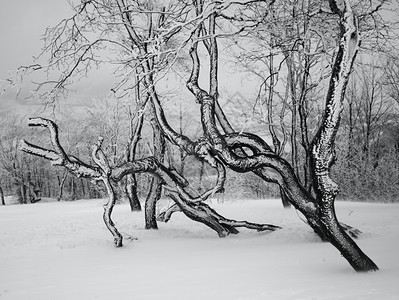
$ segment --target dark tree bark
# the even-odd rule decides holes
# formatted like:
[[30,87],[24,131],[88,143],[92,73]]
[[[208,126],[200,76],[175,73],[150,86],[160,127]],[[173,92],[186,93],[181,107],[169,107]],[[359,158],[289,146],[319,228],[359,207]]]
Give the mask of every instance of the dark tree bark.
[[63,196],[63,191],[66,180],[68,174],[69,173],[65,170],[62,176],[62,178],[61,178],[58,176],[57,175],[58,179],[59,189],[59,193],[57,197],[57,201],[61,201]]
[[199,174],[199,185],[198,189],[200,190],[198,190],[201,194],[202,190],[202,186],[203,180],[204,175],[205,165],[204,161],[201,161],[200,169]]
[[151,178],[151,182],[149,187],[149,191],[145,202],[145,228],[148,229],[158,229],[156,213],[156,205],[158,200],[160,199],[162,191],[161,180],[157,177],[155,176]]
[[[284,144],[282,144],[278,137],[276,133],[275,126],[273,118],[273,104],[274,88],[275,84],[274,79],[274,72],[273,53],[271,53],[269,60],[269,70],[270,74],[269,93],[267,99],[267,108],[268,110],[267,117],[269,125],[269,131],[272,137],[274,148],[274,152],[279,155],[283,154],[284,149],[283,148]],[[279,189],[282,202],[284,208],[290,208],[291,205],[287,196],[281,186]],[[296,148],[292,147],[293,154],[296,152]],[[292,132],[292,136],[294,136],[294,129]]]
[[356,271],[369,271],[378,269],[374,262],[367,256],[362,251],[343,229],[339,223],[336,216],[334,204],[336,196],[339,191],[339,187],[330,176],[330,170],[335,161],[335,139],[339,126],[345,92],[346,87],[360,41],[357,26],[357,21],[352,11],[348,1],[339,4],[335,1],[331,0],[330,4],[332,11],[340,17],[341,23],[341,41],[332,72],[326,99],[325,113],[323,117],[322,124],[312,142],[311,146],[312,168],[319,209],[318,213],[319,217],[320,226],[325,235],[328,239],[341,253],[348,261]]
[[[161,197],[162,193],[162,183],[161,179],[157,177],[153,177],[151,180],[150,189],[145,202],[145,217],[146,229],[158,229],[156,218],[156,204]],[[153,131],[154,155],[158,162],[163,163],[165,151],[165,139],[157,121],[155,113],[155,109],[153,103],[150,103],[151,113],[150,120]],[[157,97],[155,91],[153,91],[152,97]]]
[[[143,126],[144,118],[144,114],[142,111],[145,107],[148,100],[148,96],[142,101],[139,78],[136,71],[135,82],[135,101],[138,108],[138,113],[135,118],[133,114],[129,107],[130,123],[130,134],[128,146],[126,150],[126,160],[129,162],[134,160],[136,156],[137,148],[141,135]],[[140,211],[142,210],[140,201],[137,192],[137,180],[135,174],[128,174],[126,177],[125,188],[125,192],[128,199],[130,205],[131,211]]]
[[[185,167],[187,154],[185,152],[182,148],[179,148],[180,164],[180,169],[179,171],[182,176],[184,176]],[[183,135],[183,113],[181,105],[180,104],[179,115],[179,131],[180,135]]]
[[6,205],[5,202],[5,200],[3,190],[1,186],[0,187],[0,195],[1,203],[2,205]]
[[125,192],[127,196],[129,203],[131,211],[140,211],[142,210],[140,201],[138,196],[137,187],[137,183],[136,176],[133,174],[128,174],[126,177]]
[[15,184],[17,198],[18,198],[19,203],[23,204],[27,204],[26,195],[26,190],[25,185],[24,185],[22,180],[21,179],[22,183],[19,183],[17,180]]
[[299,175],[298,161],[299,161],[298,157],[297,136],[298,129],[297,120],[297,112],[298,104],[296,90],[296,77],[294,73],[292,60],[290,56],[294,54],[288,53],[290,54],[286,54],[286,59],[289,77],[289,82],[291,98],[291,131],[290,135],[291,139],[291,163],[294,169],[297,176]]
[[300,122],[301,138],[301,143],[303,150],[305,154],[303,166],[303,184],[310,193],[312,190],[313,182],[311,177],[310,154],[310,148],[309,135],[308,124],[307,117],[308,119],[307,106],[307,95],[309,87],[308,86],[308,81],[310,73],[310,58],[305,53],[304,63],[304,67],[302,71],[303,74],[301,80],[301,92],[298,103],[298,110]]
[[76,200],[77,198],[76,192],[75,183],[74,177],[70,177],[69,186],[70,200]]

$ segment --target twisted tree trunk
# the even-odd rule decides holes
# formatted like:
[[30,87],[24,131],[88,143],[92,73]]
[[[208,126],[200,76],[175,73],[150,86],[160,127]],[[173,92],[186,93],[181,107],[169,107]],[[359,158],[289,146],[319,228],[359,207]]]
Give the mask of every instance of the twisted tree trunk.
[[[215,99],[198,86],[198,80],[200,67],[198,58],[196,41],[191,47],[190,52],[193,63],[192,72],[188,81],[187,86],[201,105],[201,121],[206,139],[211,148],[210,152],[216,156],[233,170],[240,172],[256,171],[268,181],[277,182],[282,188],[291,202],[307,219],[309,224],[322,239],[327,240],[338,249],[356,271],[371,271],[379,268],[366,256],[343,229],[337,220],[334,207],[334,201],[339,189],[329,176],[330,168],[335,159],[334,145],[336,133],[338,129],[343,100],[348,79],[356,54],[359,43],[356,18],[353,13],[348,0],[336,2],[335,0],[330,0],[330,5],[333,12],[339,16],[341,29],[339,47],[334,63],[329,87],[326,98],[326,108],[322,123],[312,143],[312,169],[318,198],[314,199],[307,189],[301,185],[292,166],[281,157],[269,151],[256,151],[262,147],[262,140],[255,136],[248,136],[248,145],[253,146],[254,155],[249,157],[240,156],[235,153],[226,141],[226,137],[221,134],[216,126],[215,113]],[[271,168],[279,174],[277,176],[266,174],[268,168]]]
[[[116,228],[111,218],[112,210],[116,200],[112,182],[119,182],[128,174],[135,174],[144,172],[152,174],[160,183],[159,187],[164,186],[167,193],[185,215],[191,219],[202,223],[213,229],[222,237],[232,233],[238,233],[236,227],[245,227],[262,231],[273,231],[281,227],[269,224],[257,224],[241,221],[229,220],[220,215],[203,202],[216,192],[220,191],[223,187],[225,176],[225,168],[219,163],[215,162],[219,174],[217,183],[214,188],[206,191],[198,197],[191,196],[185,189],[189,183],[175,170],[167,168],[153,157],[138,159],[132,162],[127,162],[111,169],[101,147],[101,139],[94,149],[92,156],[98,167],[94,167],[83,162],[77,158],[66,154],[58,139],[58,129],[55,123],[49,120],[41,118],[30,119],[29,125],[47,127],[49,130],[52,143],[54,150],[46,149],[29,143],[23,140],[20,144],[20,149],[25,152],[34,155],[50,160],[53,165],[63,166],[70,172],[78,177],[89,178],[96,181],[102,180],[107,189],[109,198],[107,203],[104,207],[104,213],[103,218],[106,225],[114,237],[115,246],[119,247],[122,246],[122,237]],[[170,217],[170,213],[165,213],[165,218]],[[203,143],[198,147],[206,147]],[[198,150],[204,152],[205,150]]]

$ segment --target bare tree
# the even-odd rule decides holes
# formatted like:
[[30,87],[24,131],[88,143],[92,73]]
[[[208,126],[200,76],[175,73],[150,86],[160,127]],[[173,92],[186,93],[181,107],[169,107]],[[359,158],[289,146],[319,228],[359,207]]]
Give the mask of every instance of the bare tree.
[[[41,126],[49,129],[53,150],[22,141],[21,148],[25,152],[48,159],[54,164],[63,166],[75,175],[103,181],[110,199],[105,207],[104,219],[108,228],[114,236],[116,246],[122,246],[122,238],[112,222],[111,214],[115,199],[114,184],[128,174],[147,172],[155,176],[157,183],[152,191],[156,200],[160,186],[176,204],[162,214],[162,219],[168,220],[173,212],[180,210],[189,218],[203,223],[216,231],[221,237],[238,232],[236,227],[245,227],[260,230],[276,230],[278,226],[266,224],[255,224],[243,221],[227,220],[203,202],[214,194],[223,190],[226,174],[226,167],[240,173],[253,172],[265,181],[277,184],[282,190],[291,204],[304,215],[308,223],[321,238],[334,246],[356,271],[372,271],[378,269],[374,262],[361,250],[346,231],[350,228],[339,223],[335,211],[335,199],[340,189],[331,176],[331,167],[336,160],[335,145],[347,84],[360,43],[358,20],[349,0],[341,1],[329,0],[326,9],[336,30],[333,37],[337,44],[325,97],[325,105],[317,132],[309,144],[309,168],[315,192],[315,196],[302,184],[294,167],[283,157],[277,153],[260,137],[248,132],[235,132],[219,104],[219,82],[218,78],[219,58],[218,42],[223,36],[239,35],[255,28],[259,23],[256,12],[261,10],[265,16],[269,13],[270,5],[261,1],[233,2],[211,2],[199,0],[190,4],[182,2],[169,3],[167,8],[154,2],[149,3],[144,9],[134,1],[119,0],[102,6],[96,1],[83,2],[76,7],[76,15],[51,31],[48,48],[52,54],[51,63],[60,66],[69,66],[62,72],[60,80],[45,82],[51,87],[49,97],[54,97],[64,90],[67,80],[85,70],[89,65],[98,63],[97,58],[93,53],[101,45],[109,43],[119,48],[125,56],[119,63],[132,71],[122,79],[120,87],[131,88],[129,74],[138,74],[141,83],[149,97],[151,106],[150,115],[154,118],[153,131],[156,136],[154,156],[138,159],[113,166],[102,150],[102,140],[95,146],[92,156],[96,166],[92,166],[75,157],[68,155],[59,142],[57,126],[49,120],[38,118],[30,120],[30,126]],[[186,85],[199,105],[203,136],[194,141],[174,130],[168,122],[156,85],[156,77],[169,68],[171,59],[176,59],[187,44],[192,64]],[[212,188],[197,196],[187,191],[188,181],[173,168],[162,164],[162,138],[182,149],[187,153],[210,165],[217,173],[217,180]],[[209,67],[209,88],[203,88],[199,79],[202,71],[199,45],[204,45]],[[86,36],[79,29],[99,31],[104,30],[94,42],[89,39],[93,34]],[[168,47],[170,42],[178,42],[178,47]],[[86,26],[79,27],[77,22],[81,18]],[[123,39],[111,39],[116,35]]]
[[57,197],[57,201],[61,201],[63,197],[64,188],[65,182],[68,174],[69,173],[65,170],[61,178],[59,175],[57,176],[59,188],[59,193]]
[[18,201],[25,204],[34,202],[40,200],[38,196],[39,188],[37,182],[44,180],[41,178],[35,182],[35,178],[33,178],[32,173],[37,173],[37,169],[40,162],[35,163],[31,158],[21,154],[18,150],[18,142],[19,138],[23,137],[26,132],[23,128],[18,125],[20,121],[17,116],[10,115],[1,120],[1,125],[2,129],[0,139],[0,167],[7,175],[11,179],[13,187],[13,192],[17,197]]
[[[358,65],[352,74],[345,104],[342,122],[342,137],[338,147],[342,158],[337,168],[346,167],[345,175],[338,178],[342,191],[342,195],[347,198],[361,199],[365,200],[376,199],[387,201],[394,199],[396,194],[395,189],[396,184],[392,176],[386,177],[385,174],[394,174],[397,163],[395,156],[395,133],[397,114],[394,108],[396,103],[389,95],[390,91],[384,83],[385,71],[383,65],[376,63],[384,59],[377,59],[379,56],[367,57],[367,63]],[[388,159],[392,163],[389,165],[385,164]]]
[[[200,67],[197,52],[197,42],[194,41],[190,51],[193,61],[193,68],[187,85],[201,105],[202,121],[205,136],[212,147],[212,152],[227,165],[237,171],[245,172],[255,170],[267,179],[280,184],[294,206],[304,214],[310,224],[320,236],[329,241],[340,250],[341,254],[346,258],[355,270],[377,270],[376,265],[365,255],[345,232],[337,220],[334,207],[334,201],[339,190],[337,184],[330,178],[330,168],[335,159],[334,152],[334,143],[339,123],[346,86],[358,48],[359,42],[358,28],[356,19],[348,1],[341,3],[330,1],[331,11],[338,16],[340,26],[338,54],[336,54],[326,98],[326,104],[323,119],[318,131],[311,144],[311,160],[317,198],[315,199],[300,185],[294,171],[285,160],[278,156],[260,150],[263,143],[256,137],[248,136],[247,147],[251,146],[251,150],[256,155],[249,157],[243,157],[238,155],[228,147],[229,143],[220,133],[216,126],[215,119],[215,98],[210,96],[207,92],[199,87],[198,82]],[[278,175],[266,173],[268,167],[277,171]],[[211,73],[215,54],[211,55]],[[314,205],[314,211],[310,207]],[[245,145],[242,140],[241,145]],[[237,140],[241,139],[238,135]]]
[[387,61],[384,67],[384,83],[388,91],[388,95],[399,105],[399,66],[398,59],[394,56],[396,55],[392,55],[392,57],[387,59]]
[[224,179],[223,174],[219,180],[218,185],[195,198],[190,195],[185,189],[188,184],[186,180],[178,174],[175,170],[171,170],[162,165],[153,157],[149,157],[136,160],[132,162],[126,162],[114,168],[111,167],[107,158],[101,148],[104,139],[100,137],[98,142],[93,148],[92,156],[94,161],[97,166],[92,166],[82,161],[76,157],[67,155],[59,140],[58,126],[50,120],[42,118],[31,118],[29,124],[31,126],[38,126],[47,128],[49,131],[50,138],[53,149],[48,149],[34,145],[22,140],[20,144],[20,149],[27,153],[48,159],[54,165],[65,167],[71,173],[79,177],[83,177],[98,181],[101,180],[105,185],[109,199],[104,206],[104,220],[107,227],[114,237],[115,246],[119,247],[122,246],[122,237],[115,227],[111,217],[112,211],[116,200],[114,186],[114,182],[120,181],[126,174],[147,172],[157,176],[166,190],[169,197],[174,200],[182,212],[195,221],[201,222],[213,229],[222,237],[226,236],[230,233],[239,233],[234,227],[246,227],[260,231],[267,230],[273,231],[281,227],[268,224],[256,224],[243,221],[236,221],[227,219],[218,214],[207,205],[203,201],[213,194],[214,190],[220,188],[221,183]]

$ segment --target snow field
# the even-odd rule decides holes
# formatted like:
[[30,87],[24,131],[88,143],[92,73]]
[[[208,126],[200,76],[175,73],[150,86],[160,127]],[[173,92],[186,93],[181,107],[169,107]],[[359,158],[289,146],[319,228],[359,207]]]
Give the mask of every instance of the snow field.
[[[233,202],[218,203],[214,200],[211,206],[225,217],[281,225],[283,229],[269,233],[241,229],[239,234],[220,239],[217,234],[203,225],[190,220],[180,213],[175,213],[168,224],[159,223],[159,231],[144,231],[144,213],[131,213],[127,204],[116,205],[113,216],[117,227],[124,236],[124,248],[113,248],[112,238],[102,221],[102,200],[81,200],[72,202],[47,202],[30,205],[11,205],[0,208],[0,299],[184,299],[318,299],[399,299],[399,205],[344,202],[337,202],[337,213],[341,221],[358,228],[364,232],[358,243],[365,253],[371,257],[381,269],[377,272],[357,275],[331,244],[321,242],[293,209],[284,210],[278,200],[244,200]],[[161,205],[167,205],[167,201],[162,201]]]

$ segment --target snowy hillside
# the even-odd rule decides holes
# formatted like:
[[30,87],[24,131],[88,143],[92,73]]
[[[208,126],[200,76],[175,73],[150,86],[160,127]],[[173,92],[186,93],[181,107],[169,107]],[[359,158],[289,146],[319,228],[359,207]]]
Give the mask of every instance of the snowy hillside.
[[357,274],[330,244],[321,242],[301,220],[294,209],[284,210],[277,200],[259,200],[230,202],[219,204],[214,201],[212,206],[227,217],[279,225],[284,228],[273,233],[260,233],[243,229],[239,235],[221,239],[205,226],[191,221],[181,214],[175,214],[169,223],[160,225],[159,231],[147,231],[143,229],[144,217],[142,213],[131,213],[127,204],[115,206],[114,221],[124,236],[124,248],[114,249],[111,236],[102,222],[102,200],[82,200],[73,202],[53,202],[0,207],[0,299],[138,299],[310,299],[399,299],[399,205],[337,202],[337,212],[341,221],[356,227],[365,233],[357,243],[380,266],[380,272]]

